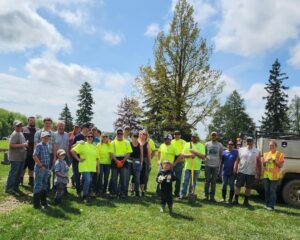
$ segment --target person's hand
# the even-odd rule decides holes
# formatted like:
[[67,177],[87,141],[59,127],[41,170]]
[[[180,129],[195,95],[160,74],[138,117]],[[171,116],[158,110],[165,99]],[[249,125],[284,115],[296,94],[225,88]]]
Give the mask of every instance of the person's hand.
[[43,173],[46,169],[44,165],[43,164],[40,168]]
[[78,161],[81,162],[85,161],[85,159],[83,158],[79,158]]
[[27,148],[28,147],[28,143],[27,140],[24,144],[23,142],[23,147]]
[[160,166],[160,161],[156,162],[158,163],[158,166]]

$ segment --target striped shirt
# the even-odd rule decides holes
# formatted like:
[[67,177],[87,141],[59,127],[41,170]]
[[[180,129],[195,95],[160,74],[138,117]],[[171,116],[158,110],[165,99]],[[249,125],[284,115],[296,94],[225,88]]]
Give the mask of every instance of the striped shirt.
[[50,152],[49,154],[48,144],[44,143],[45,142],[41,142],[37,144],[35,149],[33,155],[38,157],[41,163],[47,167],[49,166],[50,162]]

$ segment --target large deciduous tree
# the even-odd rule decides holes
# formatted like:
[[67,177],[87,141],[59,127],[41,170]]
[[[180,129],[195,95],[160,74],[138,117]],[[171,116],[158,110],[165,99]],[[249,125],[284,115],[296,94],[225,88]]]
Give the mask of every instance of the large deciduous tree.
[[114,124],[115,129],[120,128],[124,128],[124,127],[129,125],[130,129],[139,131],[143,128],[141,124],[141,123],[143,112],[140,106],[139,107],[139,102],[134,98],[125,97],[120,101],[122,102],[118,105],[117,112],[117,118]]
[[290,124],[290,127],[292,131],[294,131],[298,132],[299,135],[300,133],[300,97],[296,95],[295,95],[291,102],[290,106],[289,104],[288,116]]
[[93,106],[94,102],[92,95],[92,91],[93,91],[91,86],[88,82],[84,82],[81,86],[81,89],[79,90],[78,101],[78,109],[76,113],[77,117],[77,122],[78,124],[89,123],[93,118],[93,114],[94,114],[93,110]]
[[217,131],[220,136],[221,140],[225,145],[228,140],[236,140],[240,133],[248,134],[252,134],[255,129],[255,125],[251,117],[247,114],[244,101],[244,100],[235,89],[232,94],[228,97],[224,105],[218,108],[214,115],[211,123],[209,126],[209,132]]
[[70,111],[67,104],[65,104],[65,105],[61,113],[60,112],[60,117],[59,119],[64,121],[65,123],[65,131],[70,132],[73,128],[73,119]]
[[267,100],[265,108],[265,113],[262,119],[261,124],[262,122],[261,129],[269,132],[283,132],[287,127],[288,129],[289,124],[287,116],[288,104],[288,94],[284,91],[289,88],[283,85],[284,80],[288,79],[286,73],[281,73],[281,66],[277,58],[272,67],[271,71],[270,69],[270,74],[268,82],[265,87],[268,94],[267,96],[262,98]]
[[212,53],[212,47],[207,46],[206,40],[200,37],[200,30],[193,17],[193,7],[184,0],[180,0],[176,6],[172,22],[167,33],[162,32],[158,34],[155,44],[154,51],[154,65],[149,64],[140,68],[140,74],[137,80],[137,85],[145,100],[144,105],[146,118],[144,123],[150,132],[157,134],[160,138],[164,131],[171,131],[177,129],[181,130],[183,136],[187,136],[194,127],[200,122],[210,115],[218,104],[218,96],[222,90],[221,83],[219,80],[220,72],[212,69],[209,63],[209,59]]

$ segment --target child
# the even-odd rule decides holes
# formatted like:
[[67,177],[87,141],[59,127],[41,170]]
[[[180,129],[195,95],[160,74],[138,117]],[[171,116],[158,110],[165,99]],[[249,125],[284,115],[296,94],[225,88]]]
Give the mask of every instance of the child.
[[164,212],[164,210],[166,203],[168,204],[169,212],[172,213],[172,207],[173,203],[172,196],[172,181],[176,180],[175,179],[175,177],[171,169],[171,163],[168,161],[164,161],[163,164],[163,169],[158,173],[157,180],[157,184],[158,182],[161,186],[161,205],[160,212]]
[[66,153],[63,149],[59,149],[57,152],[57,156],[58,158],[55,163],[55,168],[54,166],[55,174],[54,184],[56,187],[56,191],[55,198],[54,200],[56,204],[60,204],[61,202],[62,197],[64,193],[69,179],[68,178],[68,172],[69,168],[65,160]]
[[42,141],[36,145],[33,155],[33,158],[35,162],[34,173],[35,171],[35,178],[33,192],[33,202],[34,208],[39,209],[43,206],[43,208],[47,208],[48,207],[47,202],[47,191],[48,183],[49,171],[50,159],[50,155],[48,147],[48,143],[50,139],[50,132],[44,130],[41,134]]

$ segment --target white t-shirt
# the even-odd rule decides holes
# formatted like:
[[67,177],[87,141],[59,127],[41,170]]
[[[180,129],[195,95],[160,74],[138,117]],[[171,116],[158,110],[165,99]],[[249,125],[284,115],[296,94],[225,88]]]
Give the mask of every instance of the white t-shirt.
[[241,173],[249,175],[255,175],[256,173],[256,161],[258,154],[259,156],[259,152],[256,148],[248,149],[248,147],[243,147],[239,149],[239,156],[240,160],[238,168],[238,172]]

